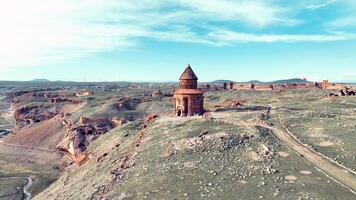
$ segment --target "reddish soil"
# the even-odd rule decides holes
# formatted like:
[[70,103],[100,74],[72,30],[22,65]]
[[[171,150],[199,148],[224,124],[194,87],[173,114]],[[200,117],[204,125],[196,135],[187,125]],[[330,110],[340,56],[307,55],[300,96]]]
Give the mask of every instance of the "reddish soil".
[[38,123],[23,128],[17,131],[16,134],[7,137],[2,140],[7,143],[11,143],[28,147],[40,147],[50,149],[55,149],[56,146],[64,136],[64,130],[60,122],[58,117],[54,117],[54,118]]

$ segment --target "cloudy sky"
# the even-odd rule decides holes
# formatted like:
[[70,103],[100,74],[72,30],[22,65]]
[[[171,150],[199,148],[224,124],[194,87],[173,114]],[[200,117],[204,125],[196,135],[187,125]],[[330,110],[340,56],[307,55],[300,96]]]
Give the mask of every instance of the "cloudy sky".
[[313,80],[329,79],[335,81],[356,80],[356,0],[24,0],[0,0],[0,80],[29,80],[39,78],[46,78],[52,80],[66,80],[83,81],[85,76],[88,81],[118,81],[123,80],[146,81],[161,81],[176,80],[189,62],[202,81],[221,79],[229,79],[237,81],[245,81],[253,79],[270,80],[299,77],[307,77]]

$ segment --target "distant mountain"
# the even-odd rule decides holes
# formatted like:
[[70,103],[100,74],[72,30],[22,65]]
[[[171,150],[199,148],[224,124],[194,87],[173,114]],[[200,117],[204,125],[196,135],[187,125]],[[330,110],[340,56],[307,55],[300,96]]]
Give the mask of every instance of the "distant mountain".
[[247,82],[248,83],[258,83],[256,84],[260,83],[264,83],[258,80],[252,80]]
[[312,82],[303,79],[297,78],[292,78],[294,79],[279,80],[273,81],[269,83],[274,84],[285,84],[300,83],[310,83]]
[[46,79],[35,79],[33,80],[29,81],[31,82],[52,82],[50,80]]
[[217,84],[228,83],[234,82],[236,81],[228,80],[216,80],[211,83],[213,83]]
[[[257,80],[252,80],[245,82],[235,82],[238,83],[243,84],[247,83],[262,84],[284,84],[301,83],[312,83],[309,81],[298,78],[294,78],[292,79],[279,80],[268,82],[264,82]],[[214,83],[219,84],[233,82],[235,81],[227,80],[218,80],[211,82]]]

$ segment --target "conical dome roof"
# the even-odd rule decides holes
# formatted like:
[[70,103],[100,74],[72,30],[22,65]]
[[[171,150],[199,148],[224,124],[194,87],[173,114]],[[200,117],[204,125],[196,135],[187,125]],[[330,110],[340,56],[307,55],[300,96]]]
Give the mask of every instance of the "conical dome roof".
[[195,74],[194,72],[190,66],[189,64],[186,69],[184,71],[180,78],[180,80],[198,80],[198,78]]

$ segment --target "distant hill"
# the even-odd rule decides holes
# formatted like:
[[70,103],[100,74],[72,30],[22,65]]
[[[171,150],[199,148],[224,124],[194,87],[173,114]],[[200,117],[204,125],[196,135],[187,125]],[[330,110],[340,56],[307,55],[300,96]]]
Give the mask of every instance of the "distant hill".
[[258,80],[252,80],[247,82],[248,83],[258,83],[256,84],[260,83],[264,83]]
[[216,80],[211,83],[213,83],[217,84],[228,83],[234,82],[236,81],[228,80]]
[[312,83],[309,81],[298,78],[292,78],[294,79],[279,80],[277,80],[269,83],[273,84],[285,84],[300,83]]
[[29,81],[31,82],[52,82],[50,80],[46,79],[35,79],[33,80]]
[[[298,78],[294,78],[292,79],[279,80],[268,82],[264,82],[257,80],[252,80],[245,82],[236,82],[242,84],[248,83],[261,84],[284,84],[301,83],[312,83],[309,81]],[[234,82],[235,81],[225,80],[217,80],[212,82],[213,83],[221,84],[224,83]]]

